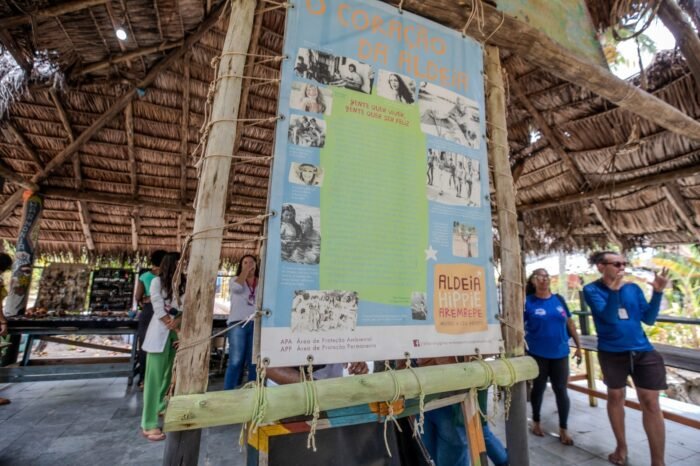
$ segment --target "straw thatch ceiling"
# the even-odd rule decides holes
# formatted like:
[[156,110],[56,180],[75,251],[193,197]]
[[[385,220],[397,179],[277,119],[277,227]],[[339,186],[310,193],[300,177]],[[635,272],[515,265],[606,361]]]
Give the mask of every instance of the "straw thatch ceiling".
[[[212,71],[211,60],[220,52],[225,35],[223,19],[204,33],[200,32],[222,4],[212,0],[95,0],[63,1],[0,0],[0,44],[20,62],[15,68],[0,61],[0,87],[11,90],[14,100],[0,94],[0,100],[8,103],[6,112],[0,103],[0,155],[3,166],[28,181],[86,131],[91,131],[112,106],[119,110],[79,147],[78,155],[37,181],[46,195],[46,209],[41,225],[40,246],[43,251],[83,251],[91,240],[97,253],[175,249],[192,228],[197,173],[192,155],[198,143]],[[512,162],[517,179],[518,198],[528,230],[526,248],[534,252],[554,248],[579,248],[607,242],[610,238],[628,244],[690,242],[700,240],[692,231],[700,226],[700,173],[644,187],[633,182],[700,164],[700,143],[677,136],[621,110],[585,90],[562,81],[505,52],[503,58],[511,90],[508,119]],[[259,158],[233,168],[227,219],[232,222],[265,212],[274,124],[265,123],[252,126],[240,124],[235,150],[240,155]],[[649,90],[696,119],[700,118],[700,100],[681,58],[665,54],[647,74]],[[257,15],[251,52],[263,55],[282,54],[285,10],[275,9]],[[273,83],[245,85],[241,118],[264,118],[276,115],[277,86]],[[255,250],[263,233],[262,221],[237,226],[226,233],[222,257],[233,258]],[[18,206],[0,221],[0,238],[14,240],[22,211]],[[246,73],[269,78],[278,77],[278,62],[251,63]],[[540,210],[547,203],[592,190],[599,197]],[[559,141],[552,146],[546,137],[530,142],[544,120]],[[0,199],[2,204],[19,189],[16,183],[5,182]],[[578,175],[561,162],[561,150],[571,157]],[[126,30],[129,39],[120,42],[113,33],[118,26]],[[607,2],[588,2],[595,20],[596,14]],[[22,80],[22,67],[32,71],[30,81]],[[10,17],[20,18],[5,28],[1,22]],[[45,7],[63,7],[47,17]],[[513,94],[519,88],[527,104]],[[127,95],[139,86],[133,100]]]

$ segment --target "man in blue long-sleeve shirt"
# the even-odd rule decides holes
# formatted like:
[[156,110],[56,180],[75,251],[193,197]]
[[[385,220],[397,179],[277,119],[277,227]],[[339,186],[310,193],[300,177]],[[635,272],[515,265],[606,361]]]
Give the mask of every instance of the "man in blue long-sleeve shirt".
[[632,377],[643,414],[643,423],[650,447],[652,466],[664,466],[665,431],[664,422],[659,403],[659,391],[667,388],[663,358],[652,346],[642,328],[641,323],[653,326],[658,315],[663,290],[668,281],[666,268],[649,283],[653,288],[652,299],[648,304],[641,289],[637,284],[623,282],[627,262],[624,257],[614,252],[604,251],[592,255],[589,260],[601,273],[600,279],[585,286],[583,290],[584,298],[592,312],[598,336],[598,348],[599,360],[608,394],[607,412],[617,443],[616,450],[607,457],[612,464],[621,465],[626,463],[627,453],[624,419],[625,388],[628,376]]

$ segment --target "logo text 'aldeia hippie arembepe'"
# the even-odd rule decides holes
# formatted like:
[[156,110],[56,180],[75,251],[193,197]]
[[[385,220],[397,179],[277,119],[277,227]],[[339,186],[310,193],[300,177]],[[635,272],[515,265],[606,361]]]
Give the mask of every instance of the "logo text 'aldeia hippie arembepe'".
[[[355,8],[348,3],[339,3],[335,12],[331,12],[326,0],[305,0],[305,7],[310,14],[315,15],[334,14],[339,25],[344,28],[374,34],[379,40],[372,42],[364,38],[359,38],[357,58],[364,61],[372,61],[387,66],[389,52],[397,43],[401,48],[396,66],[404,72],[420,80],[428,81],[463,92],[468,90],[469,78],[466,72],[451,69],[443,66],[441,62],[448,61],[449,56],[447,42],[443,37],[433,35],[428,28],[411,24],[405,25],[397,19],[385,20],[380,16],[371,14],[367,11],[360,8]],[[426,56],[434,58],[423,58]]]
[[434,318],[436,329],[439,333],[456,334],[483,331],[487,329],[485,276],[483,267],[467,264],[436,264],[434,274]]

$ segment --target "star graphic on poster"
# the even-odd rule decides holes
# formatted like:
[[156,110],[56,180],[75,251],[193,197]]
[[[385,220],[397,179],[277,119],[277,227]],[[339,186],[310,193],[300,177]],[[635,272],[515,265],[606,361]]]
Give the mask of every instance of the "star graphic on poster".
[[437,261],[437,251],[433,249],[432,245],[429,245],[429,248],[425,250],[424,251],[426,255],[426,259],[425,260],[427,261],[431,259]]

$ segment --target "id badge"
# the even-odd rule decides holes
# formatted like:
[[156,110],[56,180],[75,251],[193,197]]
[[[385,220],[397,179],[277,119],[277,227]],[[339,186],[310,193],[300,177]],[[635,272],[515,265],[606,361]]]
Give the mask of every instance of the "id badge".
[[618,310],[618,315],[619,319],[624,320],[628,320],[629,318],[628,312],[627,312],[626,308],[622,307],[621,306]]

